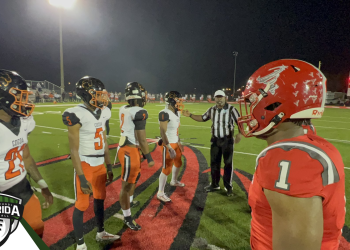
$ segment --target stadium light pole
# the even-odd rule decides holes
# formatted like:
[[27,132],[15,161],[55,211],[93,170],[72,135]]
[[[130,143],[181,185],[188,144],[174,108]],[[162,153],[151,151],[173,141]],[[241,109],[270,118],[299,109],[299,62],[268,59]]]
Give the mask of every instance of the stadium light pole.
[[233,54],[235,58],[234,74],[234,78],[233,91],[233,98],[234,100],[234,95],[236,91],[235,90],[235,85],[236,71],[236,60],[238,53],[239,52],[234,51]]
[[[74,6],[75,0],[49,0],[49,2],[51,5],[56,7],[59,8],[59,27],[60,47],[60,66],[61,84],[61,88],[64,92],[65,87],[64,84],[64,69],[63,52],[63,48],[62,29],[62,9],[70,9]],[[63,91],[61,94],[61,99],[62,97]]]

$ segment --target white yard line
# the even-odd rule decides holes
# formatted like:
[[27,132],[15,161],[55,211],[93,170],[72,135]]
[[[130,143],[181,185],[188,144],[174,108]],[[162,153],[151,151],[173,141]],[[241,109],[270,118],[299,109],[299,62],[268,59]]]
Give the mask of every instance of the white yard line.
[[338,121],[331,120],[333,121],[329,120],[323,120],[325,119],[320,120],[318,119],[316,120],[316,119],[312,121],[315,122],[313,121],[318,122],[323,122],[338,123],[350,123],[350,122]]
[[[52,193],[53,197],[57,198],[64,201],[74,204],[75,202],[75,200],[64,196],[58,194]],[[41,189],[39,188],[34,188],[38,191],[36,192],[40,192],[41,194]]]
[[321,117],[334,118],[339,118],[346,119],[350,119],[350,117],[339,117],[327,116],[323,116]]
[[43,126],[37,125],[34,126],[38,127],[51,129],[60,130],[67,132],[69,130],[65,129],[52,127]]
[[336,139],[324,138],[325,139],[329,141],[342,142],[346,143],[350,143],[350,141],[346,140],[340,140]]
[[42,133],[47,134],[51,134],[53,133],[49,132],[42,131]]
[[121,214],[117,213],[112,216],[115,217],[121,220],[124,220],[124,216]]
[[75,106],[79,104],[79,103],[75,104],[66,104],[54,105],[56,104],[48,105],[41,105],[39,104],[35,105],[35,108],[46,107],[60,107],[71,106]]

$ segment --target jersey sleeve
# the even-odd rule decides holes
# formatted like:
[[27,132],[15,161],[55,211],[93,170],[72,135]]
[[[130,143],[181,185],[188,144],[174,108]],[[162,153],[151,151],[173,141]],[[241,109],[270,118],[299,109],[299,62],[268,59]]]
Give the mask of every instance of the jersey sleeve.
[[295,197],[304,198],[308,198],[314,196],[321,196],[324,184],[323,175],[325,168],[319,160],[317,156],[314,155],[310,156],[307,152],[297,149],[293,149],[286,151],[280,147],[267,151],[265,156],[261,157],[257,160],[256,179],[262,188],[274,191]]
[[169,115],[167,112],[161,111],[159,114],[159,121],[162,122],[169,121],[170,120]]
[[64,124],[67,126],[73,126],[77,124],[83,125],[82,124],[79,117],[73,112],[65,111],[62,115],[62,119]]
[[235,124],[236,123],[237,125],[238,127],[238,119],[240,116],[239,112],[238,111],[235,107],[232,106],[231,112],[231,116]]
[[207,121],[211,119],[211,108],[209,108],[202,116],[203,121]]
[[27,119],[28,123],[27,124],[27,131],[29,135],[34,129],[36,124],[33,116],[29,116]]
[[111,109],[109,108],[105,108],[103,111],[105,112],[104,116],[105,114],[105,119],[108,120],[111,118]]
[[135,125],[135,130],[144,130],[146,125],[146,121],[148,117],[148,114],[146,110],[142,109],[135,113],[134,119],[133,121]]

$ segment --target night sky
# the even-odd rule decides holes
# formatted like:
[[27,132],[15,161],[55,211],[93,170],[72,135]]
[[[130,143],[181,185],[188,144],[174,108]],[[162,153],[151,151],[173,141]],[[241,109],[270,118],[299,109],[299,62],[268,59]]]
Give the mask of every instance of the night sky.
[[[350,69],[350,0],[313,1],[309,0],[297,1],[247,0],[241,1],[171,0],[77,0],[73,10],[63,10],[63,34],[65,82],[76,83],[83,75],[90,75],[101,79],[109,91],[123,91],[127,82],[137,81],[144,85],[149,92],[156,93],[177,90],[183,93],[188,93],[205,94],[212,94],[217,88],[232,87],[234,63],[233,51],[238,51],[236,83],[237,88],[245,84],[249,76],[262,65],[274,60],[285,58],[293,58],[305,60],[317,66],[321,60],[324,73],[346,76]],[[50,5],[47,0],[0,0],[0,68],[18,71],[25,79],[36,80],[48,80],[60,86],[59,40],[58,9]]]

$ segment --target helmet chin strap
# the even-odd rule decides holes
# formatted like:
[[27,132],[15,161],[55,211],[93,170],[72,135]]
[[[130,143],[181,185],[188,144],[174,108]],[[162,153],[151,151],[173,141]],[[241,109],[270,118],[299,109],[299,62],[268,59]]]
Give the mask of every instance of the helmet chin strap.
[[285,113],[281,112],[272,119],[269,125],[260,131],[253,133],[252,134],[252,135],[257,136],[257,135],[261,135],[267,132],[271,129],[277,124],[281,121],[284,115],[284,114]]

